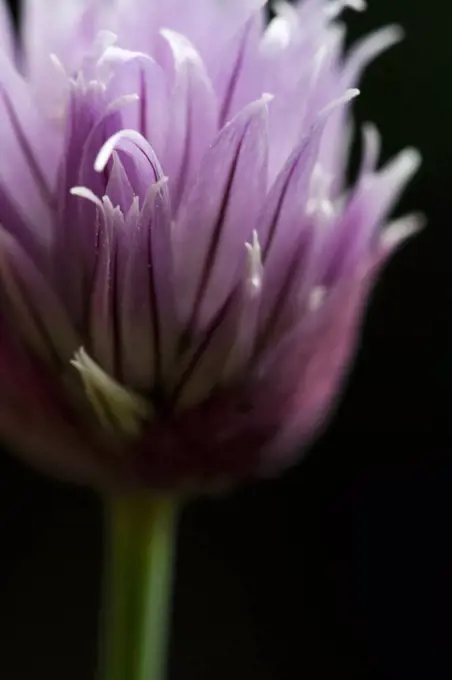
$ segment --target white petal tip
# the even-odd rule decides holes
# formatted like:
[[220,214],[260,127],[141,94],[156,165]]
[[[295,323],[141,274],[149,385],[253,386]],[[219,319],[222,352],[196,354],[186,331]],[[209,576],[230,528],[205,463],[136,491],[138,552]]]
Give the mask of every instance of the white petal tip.
[[407,148],[402,152],[401,159],[401,164],[403,161],[403,167],[406,168],[407,173],[415,173],[419,168],[422,163],[422,158],[421,154],[418,149],[414,148]]
[[366,10],[367,10],[367,2],[364,0],[345,0],[345,6],[358,12],[362,12]]
[[263,93],[260,100],[263,104],[267,104],[273,100],[274,99],[274,95],[270,93]]
[[91,190],[86,187],[82,186],[77,186],[70,189],[70,194],[74,196],[80,197],[90,201],[100,208],[103,209],[103,204],[100,198],[94,194]]
[[65,69],[64,66],[59,58],[55,53],[51,53],[49,56],[51,61],[57,72],[66,77],[67,77],[67,74]]
[[362,128],[363,133],[365,136],[370,135],[374,138],[374,137],[378,135],[379,137],[379,131],[376,125],[371,121],[367,121],[363,123]]
[[345,9],[349,9],[353,10],[357,12],[364,12],[367,8],[367,2],[364,0],[333,0],[325,9],[326,16],[330,19],[334,19],[338,17]]
[[98,46],[100,51],[102,52],[114,45],[117,41],[118,36],[113,32],[109,30],[101,29],[97,35],[95,42],[96,46]]
[[113,153],[116,148],[124,148],[123,143],[125,140],[140,148],[147,143],[140,133],[132,129],[123,129],[112,135],[103,145],[98,153],[94,163],[94,170],[97,172],[102,172],[105,168]]
[[350,101],[360,95],[360,90],[356,88],[351,88],[345,92],[343,99],[344,103]]
[[360,94],[360,90],[356,88],[351,88],[346,90],[342,96],[332,101],[323,108],[318,115],[320,119],[325,116],[327,116],[334,110],[346,105]]
[[393,250],[407,239],[423,230],[427,221],[425,216],[419,213],[415,213],[410,215],[405,216],[390,223],[382,234],[380,243],[384,250],[389,251]]

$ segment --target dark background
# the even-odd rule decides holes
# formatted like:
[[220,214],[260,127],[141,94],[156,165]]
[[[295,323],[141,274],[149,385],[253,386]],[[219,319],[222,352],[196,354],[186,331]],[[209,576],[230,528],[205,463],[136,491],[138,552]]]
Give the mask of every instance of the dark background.
[[[419,146],[425,159],[423,169],[403,199],[401,211],[420,209],[430,217],[427,230],[404,247],[387,268],[371,300],[361,347],[342,403],[327,432],[298,467],[277,481],[261,483],[216,500],[201,500],[188,507],[183,515],[178,550],[170,680],[340,680],[446,679],[452,677],[452,579],[451,498],[452,472],[446,410],[450,305],[450,280],[446,273],[446,256],[450,259],[452,138],[452,53],[450,0],[371,0],[367,14],[348,14],[353,38],[388,22],[400,22],[407,31],[407,41],[383,56],[368,72],[356,109],[361,120],[373,119],[384,133],[385,158],[407,145]],[[101,550],[101,508],[92,493],[56,484],[21,466],[4,452],[0,460],[0,676],[8,680],[93,680]]]

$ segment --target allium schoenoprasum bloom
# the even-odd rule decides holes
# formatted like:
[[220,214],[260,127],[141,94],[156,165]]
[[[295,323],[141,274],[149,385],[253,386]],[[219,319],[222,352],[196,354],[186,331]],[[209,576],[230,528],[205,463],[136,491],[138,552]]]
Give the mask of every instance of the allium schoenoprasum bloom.
[[379,135],[372,125],[364,126],[362,162],[353,188],[345,186],[351,103],[365,65],[402,37],[397,27],[382,28],[344,54],[345,29],[339,18],[345,6],[363,9],[361,1],[305,0],[295,7],[280,2],[269,26],[263,0],[194,0],[188,4],[183,0],[68,0],[43,3],[24,1],[20,43],[15,39],[5,7],[0,2],[0,436],[32,463],[67,478],[94,485],[182,486],[269,473],[289,464],[310,441],[332,407],[354,347],[369,286],[394,247],[419,226],[412,215],[388,225],[388,215],[419,163],[417,152],[408,149],[378,170]]

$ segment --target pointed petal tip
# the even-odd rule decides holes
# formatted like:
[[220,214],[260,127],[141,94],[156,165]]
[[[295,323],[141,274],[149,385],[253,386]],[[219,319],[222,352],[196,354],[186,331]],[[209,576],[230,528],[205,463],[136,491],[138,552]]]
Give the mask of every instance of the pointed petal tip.
[[271,93],[265,92],[262,95],[260,100],[259,101],[266,105],[267,104],[273,100],[275,95]]
[[412,213],[391,222],[384,231],[380,239],[380,244],[385,252],[390,253],[409,238],[421,232],[425,227],[427,223],[426,215],[420,213]]
[[202,61],[201,57],[195,46],[192,43],[186,36],[169,28],[160,28],[160,34],[167,42],[173,54],[176,64],[179,66],[187,62],[198,64]]
[[420,168],[422,161],[422,156],[418,149],[411,147],[407,147],[400,152],[397,156],[388,162],[387,169],[388,176],[392,176],[392,182],[398,183],[402,185],[407,183],[416,173]]
[[119,111],[124,107],[131,103],[136,103],[134,102],[140,101],[140,95],[136,93],[129,93],[131,94],[126,94],[117,99],[112,102],[107,106],[106,111],[110,113],[114,112]]
[[366,0],[345,0],[346,7],[347,7],[354,10],[358,12],[363,12],[367,10],[367,4]]
[[119,145],[122,140],[129,139],[134,143],[138,138],[143,137],[137,131],[130,129],[123,129],[111,136],[103,145],[99,151],[94,163],[94,170],[97,172],[103,172],[114,151]]
[[103,211],[103,204],[101,200],[95,195],[93,191],[92,191],[86,187],[82,186],[78,186],[70,188],[70,194],[74,196],[86,199],[93,203]]
[[380,136],[379,130],[376,124],[372,121],[366,121],[362,124],[362,128],[363,136],[366,137],[371,136],[375,139],[378,135],[379,138]]
[[350,88],[345,91],[343,95],[333,100],[329,103],[319,112],[317,116],[318,120],[324,119],[324,118],[329,116],[334,110],[346,105],[351,101],[360,95],[360,90],[356,88]]
[[409,147],[400,153],[400,157],[403,161],[404,167],[407,167],[407,172],[414,173],[417,171],[422,163],[422,156],[420,152],[417,148],[413,147]]
[[333,0],[325,9],[326,16],[330,19],[335,19],[346,9],[350,9],[357,12],[362,12],[366,11],[368,6],[366,0]]
[[367,38],[364,38],[362,45],[366,45],[373,58],[399,43],[405,39],[405,31],[401,25],[394,23],[383,27],[370,34]]

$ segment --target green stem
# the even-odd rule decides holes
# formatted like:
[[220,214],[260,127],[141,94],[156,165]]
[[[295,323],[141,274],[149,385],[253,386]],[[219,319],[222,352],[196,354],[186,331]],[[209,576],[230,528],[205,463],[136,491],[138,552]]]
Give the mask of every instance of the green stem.
[[165,680],[167,644],[169,626],[174,538],[178,503],[172,496],[144,496],[115,497],[107,502],[107,533],[110,544],[107,566],[106,597],[104,612],[103,651],[103,664],[101,680]]

